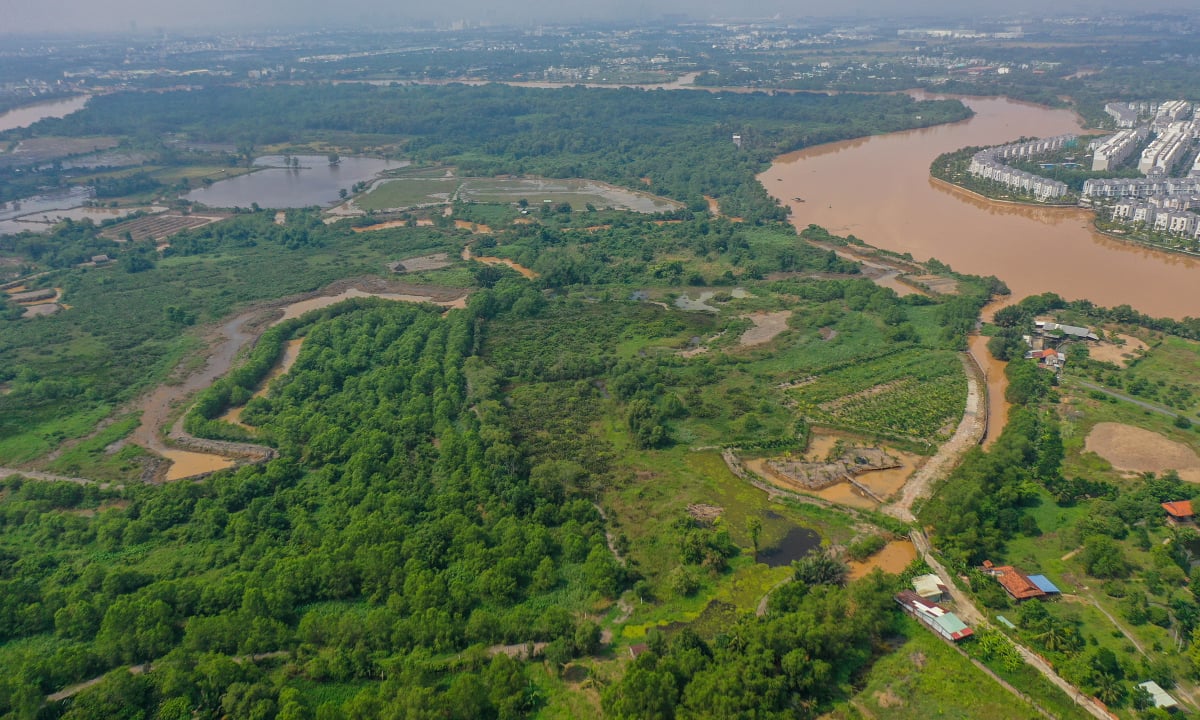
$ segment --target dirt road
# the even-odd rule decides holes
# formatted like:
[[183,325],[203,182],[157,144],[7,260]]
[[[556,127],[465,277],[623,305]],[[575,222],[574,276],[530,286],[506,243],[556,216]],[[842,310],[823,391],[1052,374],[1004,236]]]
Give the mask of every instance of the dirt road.
[[881,508],[886,513],[907,522],[915,521],[912,506],[916,500],[928,495],[934,482],[949,473],[968,450],[978,444],[982,438],[986,424],[986,390],[978,366],[964,354],[961,358],[967,378],[968,391],[963,417],[952,437],[938,449],[937,453],[909,478],[895,502]]

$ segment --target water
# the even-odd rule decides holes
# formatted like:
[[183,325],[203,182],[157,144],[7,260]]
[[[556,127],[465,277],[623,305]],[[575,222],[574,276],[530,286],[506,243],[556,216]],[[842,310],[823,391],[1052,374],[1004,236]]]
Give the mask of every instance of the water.
[[1179,318],[1200,315],[1200,268],[1194,259],[1109,239],[1091,229],[1092,212],[1081,209],[1034,207],[988,201],[929,178],[929,166],[937,155],[967,146],[999,144],[1024,136],[1049,136],[1079,131],[1079,120],[1075,113],[998,98],[963,98],[977,115],[958,123],[824,145],[781,156],[759,179],[771,194],[792,207],[792,222],[800,229],[813,222],[841,235],[854,234],[872,245],[899,252],[909,252],[922,261],[933,256],[963,272],[997,276],[1008,284],[1018,298],[1051,290],[1069,299],[1086,298],[1106,306],[1126,304],[1151,315]]
[[4,131],[28,126],[42,119],[53,117],[57,118],[66,116],[83,108],[90,98],[87,94],[70,98],[39,103],[14,109],[0,115],[0,131]]
[[[72,187],[67,189],[24,198],[6,203],[0,203],[0,235],[18,233],[25,230],[44,231],[46,226],[19,221],[18,218],[27,218],[41,222],[42,216],[55,211],[70,210],[82,207],[84,202],[94,197],[94,190],[90,187]],[[52,213],[58,215],[64,213]]]
[[801,559],[810,552],[820,546],[820,537],[815,531],[806,528],[792,527],[785,535],[778,544],[760,551],[757,559],[771,567],[781,567],[790,565],[792,561]]
[[213,207],[249,207],[255,203],[264,208],[293,208],[328,205],[339,201],[339,189],[349,190],[356,183],[373,179],[384,170],[407,166],[408,162],[359,157],[345,157],[336,165],[330,165],[326,156],[303,155],[299,157],[301,168],[296,170],[284,169],[282,156],[264,156],[255,160],[255,165],[265,168],[255,172],[219,181],[208,187],[190,191],[184,198]]

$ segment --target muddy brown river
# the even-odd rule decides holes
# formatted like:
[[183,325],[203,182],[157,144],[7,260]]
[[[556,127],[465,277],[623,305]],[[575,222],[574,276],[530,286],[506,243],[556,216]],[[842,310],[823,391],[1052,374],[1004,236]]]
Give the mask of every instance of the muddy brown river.
[[1200,268],[1196,260],[1111,239],[1091,229],[1092,212],[1075,208],[1041,208],[988,201],[929,178],[929,165],[939,154],[972,145],[1000,144],[1024,136],[1051,136],[1080,130],[1079,118],[1072,112],[998,98],[961,98],[977,115],[959,123],[828,144],[781,156],[758,178],[771,194],[792,208],[792,222],[800,229],[813,222],[841,235],[853,234],[872,245],[899,252],[910,252],[918,261],[934,257],[960,271],[1000,277],[1018,298],[1051,290],[1069,299],[1085,298],[1106,306],[1126,304],[1151,315],[1179,318],[1200,315]]

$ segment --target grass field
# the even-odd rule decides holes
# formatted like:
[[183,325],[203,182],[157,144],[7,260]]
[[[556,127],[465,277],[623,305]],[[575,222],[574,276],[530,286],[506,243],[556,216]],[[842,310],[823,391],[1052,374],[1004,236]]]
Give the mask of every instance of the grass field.
[[1001,718],[1010,719],[1042,717],[1033,707],[1013,695],[927,629],[905,615],[901,623],[900,644],[873,665],[858,693],[849,701],[827,716],[831,720],[863,720],[877,717],[892,720],[926,720],[930,718]]

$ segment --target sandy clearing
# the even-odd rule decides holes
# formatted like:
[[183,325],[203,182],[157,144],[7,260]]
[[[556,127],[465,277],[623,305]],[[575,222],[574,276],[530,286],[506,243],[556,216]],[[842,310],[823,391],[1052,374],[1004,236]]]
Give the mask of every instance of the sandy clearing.
[[1148,347],[1146,343],[1134,337],[1118,333],[1117,338],[1124,341],[1123,345],[1105,341],[1088,345],[1089,355],[1092,359],[1105,362],[1110,362],[1122,368],[1126,367],[1131,360],[1141,355]]
[[396,273],[419,272],[437,270],[453,264],[447,253],[435,253],[428,255],[402,259],[388,264],[389,269]]
[[754,346],[766,343],[787,329],[787,321],[791,315],[791,311],[779,311],[775,312],[756,312],[742,317],[749,319],[754,323],[754,327],[744,332],[739,339],[739,343],[744,347]]
[[477,234],[489,234],[493,232],[491,227],[485,224],[471,222],[464,220],[455,220],[454,222],[456,229],[465,229]]
[[1176,470],[1182,479],[1192,482],[1200,482],[1200,457],[1189,447],[1155,432],[1120,423],[1104,422],[1094,426],[1085,441],[1085,450],[1095,453],[1111,463],[1115,469],[1125,472],[1163,472],[1167,470]]
[[528,279],[535,279],[539,276],[538,273],[512,260],[505,258],[482,256],[474,255],[471,251],[470,247],[464,247],[461,256],[463,260],[472,260],[491,265],[504,265],[516,271]]

